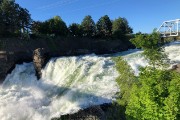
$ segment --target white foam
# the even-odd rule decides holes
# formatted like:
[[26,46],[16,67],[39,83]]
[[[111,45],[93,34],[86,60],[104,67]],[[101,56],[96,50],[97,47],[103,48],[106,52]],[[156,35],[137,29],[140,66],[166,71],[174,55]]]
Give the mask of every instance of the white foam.
[[[114,54],[113,56],[122,56],[127,62],[131,67],[134,72],[135,75],[137,76],[139,73],[139,67],[144,67],[149,65],[148,60],[144,58],[144,56],[142,54],[143,51],[138,49],[132,49],[127,51]],[[164,46],[165,52],[170,60],[170,62],[171,66],[175,64],[180,63],[180,42],[176,41],[177,42],[172,42]]]
[[15,69],[7,77],[3,84],[0,88],[0,116],[1,120],[48,120],[54,117],[59,117],[60,115],[77,112],[79,110],[93,105],[97,105],[105,103],[109,103],[113,101],[116,93],[119,91],[118,87],[115,81],[115,79],[118,75],[117,71],[115,70],[114,65],[110,58],[100,57],[93,55],[87,55],[89,56],[69,57],[64,57],[50,60],[50,61],[42,72],[42,79],[38,81],[35,76],[35,72],[32,63],[25,63],[21,65],[17,65]]
[[135,75],[138,76],[140,71],[139,70],[140,67],[144,67],[149,65],[148,60],[146,60],[144,56],[142,54],[143,51],[140,50],[136,51],[135,49],[135,52],[130,53],[132,54],[128,54],[121,57],[125,58],[123,59],[126,60],[131,67],[134,72]]
[[180,63],[180,42],[174,42],[167,44],[165,47],[165,52],[168,56],[169,60],[170,58],[170,63],[173,64],[175,64]]
[[[15,69],[6,78],[5,82],[0,87],[0,120],[48,120],[53,117],[57,117],[64,114],[73,113],[77,112],[80,109],[86,108],[90,106],[95,105],[112,102],[114,99],[115,95],[119,90],[115,80],[118,74],[114,67],[114,63],[112,62],[110,57],[100,57],[93,55],[85,55],[87,56],[71,57],[63,57],[56,59],[55,58],[50,61],[42,72],[42,79],[38,81],[36,78],[34,68],[32,63],[25,63],[21,65],[17,65]],[[139,71],[138,69],[140,66],[144,67],[148,65],[148,61],[142,56],[142,51],[136,49],[124,52],[118,53],[111,56],[121,56],[125,59],[135,72],[135,75],[138,75]],[[180,61],[180,44],[177,42],[165,46],[165,51],[170,59],[172,64],[176,63]]]
[[127,62],[130,66],[134,72],[135,75],[138,76],[140,71],[139,70],[140,67],[144,67],[148,65],[149,65],[148,62],[142,54],[143,51],[139,49],[130,49],[130,50],[122,52],[118,52],[120,53],[113,54],[113,57],[122,56],[122,57],[126,62],[127,60]]

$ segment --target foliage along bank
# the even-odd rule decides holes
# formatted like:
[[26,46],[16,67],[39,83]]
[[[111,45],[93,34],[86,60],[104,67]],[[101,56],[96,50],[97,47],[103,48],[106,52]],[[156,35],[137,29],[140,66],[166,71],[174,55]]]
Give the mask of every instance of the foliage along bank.
[[[166,70],[168,62],[166,55],[164,55],[162,46],[159,43],[160,38],[158,34],[153,32],[152,34],[148,35],[146,34],[142,35],[138,35],[133,39],[131,40],[136,46],[141,48],[145,51],[143,53],[145,58],[149,60],[150,66],[140,69],[140,73],[139,76],[135,77],[132,72],[129,65],[121,58],[115,58],[114,60],[116,63],[116,67],[120,75],[117,79],[117,83],[118,83],[121,91],[118,95],[117,102],[111,107],[107,113],[111,113],[108,116],[110,120],[116,119],[123,120],[125,119],[130,120],[180,120],[180,73],[170,70]],[[112,110],[116,112],[113,114]],[[163,67],[163,69],[159,69]]]

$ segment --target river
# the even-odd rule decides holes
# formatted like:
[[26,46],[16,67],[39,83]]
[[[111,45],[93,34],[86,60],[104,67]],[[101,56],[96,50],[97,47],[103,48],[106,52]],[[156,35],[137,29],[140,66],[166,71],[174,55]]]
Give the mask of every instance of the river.
[[[102,56],[98,56],[94,54],[81,56],[52,58],[47,64],[45,68],[42,71],[42,78],[39,80],[36,79],[33,63],[24,63],[20,65],[16,65],[15,69],[6,78],[2,85],[0,85],[0,116],[1,120],[48,120],[54,117],[58,117],[62,115],[78,112],[80,109],[84,109],[94,105],[99,105],[105,103],[110,103],[116,99],[116,93],[120,91],[115,79],[117,78],[119,74],[115,68],[115,64],[111,58],[121,56],[125,59],[134,71],[135,75],[139,74],[138,68],[141,66],[148,66],[148,61],[141,55],[142,51],[137,49],[130,50],[110,55],[108,55],[109,57]],[[165,46],[165,51],[168,55],[171,64],[180,63],[180,42],[173,42]]]

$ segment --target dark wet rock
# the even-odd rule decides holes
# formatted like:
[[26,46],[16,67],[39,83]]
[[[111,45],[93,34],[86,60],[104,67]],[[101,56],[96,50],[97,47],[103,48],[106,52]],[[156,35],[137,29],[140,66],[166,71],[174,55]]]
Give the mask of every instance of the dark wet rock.
[[80,110],[79,112],[72,114],[64,115],[59,118],[54,118],[51,120],[107,120],[106,117],[105,113],[107,110],[112,104],[102,104],[104,105],[99,105],[93,106],[83,110]]
[[177,65],[173,65],[171,69],[174,70],[178,68],[178,66]]
[[6,75],[5,73],[7,72],[4,70],[6,66],[5,63],[7,60],[7,53],[4,51],[0,51],[0,67],[1,65],[0,70],[0,83],[3,81]]
[[15,68],[16,64],[22,64],[24,62],[30,62],[32,61],[32,57],[31,56],[33,55],[26,53],[28,52],[12,52],[0,51],[0,83],[1,83],[6,79],[4,78],[8,75],[6,74],[10,74],[14,68]]
[[34,49],[33,56],[33,61],[36,73],[36,75],[38,79],[41,78],[42,74],[41,71],[44,67],[48,61],[49,60],[49,56],[47,51],[43,48],[39,48],[35,50]]
[[177,65],[173,65],[171,69],[172,70],[174,70],[180,73],[180,64],[175,64]]

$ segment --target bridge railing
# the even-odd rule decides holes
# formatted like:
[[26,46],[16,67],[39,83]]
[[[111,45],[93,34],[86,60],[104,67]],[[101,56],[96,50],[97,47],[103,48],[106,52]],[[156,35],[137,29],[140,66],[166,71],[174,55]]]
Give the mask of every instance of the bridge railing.
[[175,19],[177,20],[164,21],[157,31],[158,32],[162,35],[162,37],[178,36],[180,36],[180,19]]

